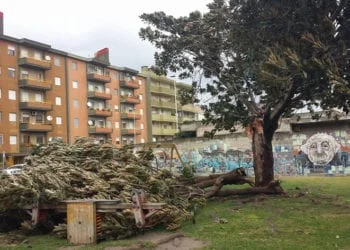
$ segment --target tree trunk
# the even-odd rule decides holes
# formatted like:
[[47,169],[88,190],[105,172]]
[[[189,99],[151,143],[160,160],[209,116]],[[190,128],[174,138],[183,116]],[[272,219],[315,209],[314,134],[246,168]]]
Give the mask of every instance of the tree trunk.
[[250,126],[251,131],[252,135],[252,144],[254,164],[253,163],[254,168],[255,178],[255,186],[259,187],[263,187],[269,185],[274,179],[274,171],[273,167],[274,163],[272,147],[272,139],[274,130],[271,135],[271,130],[266,130],[267,124],[263,124],[263,119],[256,118]]

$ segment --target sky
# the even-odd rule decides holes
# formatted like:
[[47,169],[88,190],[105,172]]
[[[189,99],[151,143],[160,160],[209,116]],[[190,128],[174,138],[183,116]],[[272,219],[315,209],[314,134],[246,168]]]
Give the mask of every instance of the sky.
[[206,5],[212,1],[206,0],[179,0],[175,1],[157,0],[136,0],[132,1],[108,0],[69,0],[0,0],[0,10],[4,15],[4,34],[17,38],[25,38],[48,44],[54,48],[85,57],[93,57],[95,52],[105,47],[109,47],[110,61],[113,66],[128,67],[140,71],[142,66],[150,66],[154,64],[153,56],[156,49],[147,41],[141,40],[138,35],[140,28],[146,26],[138,17],[143,13],[151,13],[155,11],[163,11],[167,14],[177,17],[187,15],[196,9],[204,13],[207,9]]

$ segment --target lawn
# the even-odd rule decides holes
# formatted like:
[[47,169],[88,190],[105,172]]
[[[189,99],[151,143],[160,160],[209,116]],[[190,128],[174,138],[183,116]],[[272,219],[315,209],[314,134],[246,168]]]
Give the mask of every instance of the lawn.
[[[232,197],[224,199],[209,201],[205,207],[199,210],[196,216],[196,223],[186,222],[180,230],[186,234],[184,235],[205,240],[209,245],[204,249],[294,249],[350,249],[350,176],[345,177],[282,177],[281,180],[287,196]],[[66,240],[60,240],[53,236],[29,236],[25,242],[17,246],[0,247],[0,249],[28,249],[28,245],[34,249],[56,249],[67,244]],[[110,241],[101,243],[96,246],[86,247],[80,249],[102,249],[107,246],[130,245],[131,241]]]

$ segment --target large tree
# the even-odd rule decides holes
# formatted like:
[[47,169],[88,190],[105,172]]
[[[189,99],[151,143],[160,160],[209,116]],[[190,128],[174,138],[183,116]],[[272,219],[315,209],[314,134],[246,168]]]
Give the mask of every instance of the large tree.
[[153,43],[159,51],[155,55],[156,65],[160,72],[180,72],[182,77],[187,77],[199,72],[210,81],[204,85],[194,81],[194,87],[200,91],[210,93],[213,99],[205,108],[206,121],[215,124],[215,130],[228,129],[232,130],[238,125],[244,125],[251,134],[254,157],[255,186],[267,186],[273,179],[273,163],[272,140],[280,118],[286,116],[303,107],[308,107],[311,111],[317,107],[327,110],[331,108],[339,108],[348,113],[350,104],[349,63],[350,34],[349,30],[350,12],[350,0],[215,0],[208,5],[208,12],[204,14],[195,11],[184,17],[175,18],[162,12],[157,12],[150,14],[142,14],[141,18],[148,26],[140,30],[140,37]]

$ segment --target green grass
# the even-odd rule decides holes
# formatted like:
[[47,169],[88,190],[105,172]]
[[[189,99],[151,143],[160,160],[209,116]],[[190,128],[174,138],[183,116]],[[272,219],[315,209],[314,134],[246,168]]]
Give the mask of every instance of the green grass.
[[[234,197],[218,200],[209,201],[204,209],[199,210],[196,216],[196,224],[187,221],[180,230],[187,236],[198,238],[206,241],[208,245],[205,249],[227,250],[232,249],[323,249],[350,249],[350,176],[346,177],[285,177],[281,179],[283,187],[288,195],[284,197],[278,196],[261,196],[253,198],[243,197]],[[68,245],[66,241],[48,235],[27,237],[28,241],[15,247],[0,247],[0,249],[28,249],[29,244],[34,249],[55,249]],[[132,241],[128,240],[121,241],[110,241],[101,243],[96,246],[84,246],[79,249],[103,249],[107,246],[130,245]],[[227,223],[216,223],[217,218],[226,219]]]

